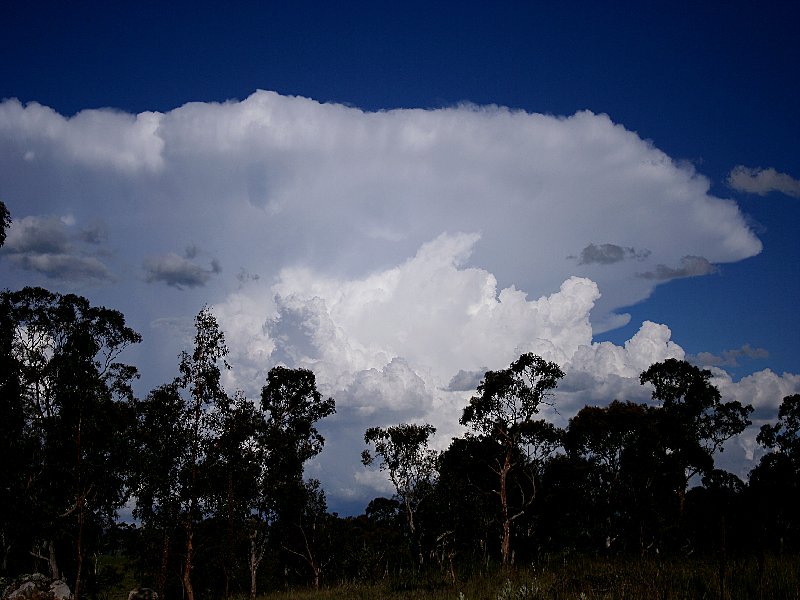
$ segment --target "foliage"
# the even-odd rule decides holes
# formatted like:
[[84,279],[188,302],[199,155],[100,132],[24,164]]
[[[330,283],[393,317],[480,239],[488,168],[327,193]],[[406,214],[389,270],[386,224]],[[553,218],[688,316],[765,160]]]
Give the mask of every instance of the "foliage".
[[5,204],[0,200],[0,248],[4,245],[6,239],[7,231],[11,224],[11,219],[10,214]]
[[428,447],[428,440],[437,430],[430,424],[420,425],[403,423],[386,429],[375,427],[366,430],[364,440],[366,444],[374,444],[375,450],[374,455],[367,449],[362,452],[362,463],[367,467],[380,458],[379,469],[387,471],[398,498],[404,509],[409,531],[416,547],[420,566],[424,563],[424,553],[422,547],[422,532],[416,520],[416,516],[420,504],[431,492],[436,476],[438,453]]
[[38,559],[46,562],[54,579],[68,572],[76,599],[81,595],[85,558],[96,546],[101,530],[112,523],[116,512],[127,500],[127,445],[132,419],[130,382],[136,375],[136,368],[116,361],[124,349],[140,340],[140,336],[125,325],[124,317],[117,311],[91,306],[84,297],[51,293],[41,288],[28,288],[0,294],[0,347],[3,377],[0,381],[0,400],[2,404],[2,438],[6,444],[3,468],[2,510],[3,568],[8,570],[21,554],[31,551]]
[[[800,395],[785,397],[775,422],[762,426],[757,439],[766,451],[746,482],[714,466],[725,442],[748,426],[752,408],[723,400],[709,372],[673,359],[652,365],[639,378],[653,388],[654,405],[613,401],[579,410],[563,432],[541,416],[564,372],[554,364],[526,353],[504,370],[488,372],[460,418],[472,431],[454,440],[441,455],[428,447],[433,425],[413,424],[367,428],[362,462],[385,470],[396,488],[394,497],[372,499],[362,515],[344,518],[329,512],[321,482],[305,477],[305,464],[324,449],[318,422],[335,413],[335,402],[319,393],[313,371],[280,366],[270,369],[258,403],[221,386],[228,348],[210,308],[197,314],[194,347],[180,355],[177,377],[136,400],[131,387],[137,369],[118,360],[124,349],[140,340],[118,312],[91,306],[85,298],[30,288],[0,294],[0,543],[2,576],[43,568],[68,577],[77,595],[112,598],[111,589],[136,584],[157,588],[161,597],[217,598],[256,597],[257,589],[284,590],[282,597],[437,598],[796,597],[800,543]],[[115,512],[133,497],[136,526],[119,526]]]
[[[564,375],[559,366],[529,353],[524,354],[507,368],[499,371],[488,371],[478,389],[478,395],[472,397],[459,422],[470,427],[482,436],[495,439],[503,449],[501,456],[494,461],[492,467],[498,478],[497,494],[500,502],[502,527],[501,548],[502,561],[505,565],[511,563],[511,549],[512,523],[525,514],[525,510],[535,499],[537,488],[537,479],[542,462],[558,447],[560,434],[552,424],[543,420],[533,420],[543,404],[548,404],[553,390]],[[514,507],[510,502],[509,473],[520,467],[527,475],[529,485],[517,488],[521,495],[520,502]]]

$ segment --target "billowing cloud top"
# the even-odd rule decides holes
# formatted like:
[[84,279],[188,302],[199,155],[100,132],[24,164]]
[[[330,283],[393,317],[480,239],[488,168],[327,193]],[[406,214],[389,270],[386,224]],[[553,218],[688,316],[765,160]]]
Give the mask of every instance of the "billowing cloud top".
[[684,354],[664,326],[648,323],[623,347],[592,343],[592,333],[624,323],[628,317],[616,311],[649,296],[655,286],[673,278],[706,275],[724,264],[756,255],[762,247],[734,202],[711,195],[707,179],[605,116],[584,111],[564,118],[491,106],[374,112],[260,91],[242,101],[187,104],[169,112],[133,115],[111,110],[87,110],[67,118],[46,107],[9,100],[0,103],[0,191],[15,220],[0,258],[0,273],[9,286],[59,282],[80,289],[89,283],[102,302],[122,310],[146,338],[140,364],[144,373],[168,374],[185,340],[185,326],[203,303],[212,303],[227,335],[235,368],[228,383],[256,396],[268,368],[277,363],[314,368],[322,387],[336,398],[339,410],[329,426],[326,478],[340,481],[339,497],[376,482],[358,475],[358,442],[367,426],[426,420],[440,427],[440,441],[458,430],[458,415],[483,370],[500,368],[528,350],[566,366],[565,406],[576,406],[585,399],[647,398],[635,378],[650,362]]

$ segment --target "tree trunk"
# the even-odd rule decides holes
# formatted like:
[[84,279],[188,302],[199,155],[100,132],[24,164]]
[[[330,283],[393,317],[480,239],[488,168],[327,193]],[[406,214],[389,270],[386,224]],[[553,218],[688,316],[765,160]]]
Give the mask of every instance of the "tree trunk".
[[48,560],[52,579],[60,579],[60,573],[58,567],[54,541],[50,540],[48,543],[48,553],[49,557]]
[[227,479],[227,504],[226,508],[227,516],[226,544],[223,565],[224,563],[225,591],[224,596],[225,600],[230,599],[230,583],[233,567],[234,532],[234,509],[233,504],[234,500],[233,485],[233,475],[229,471]]
[[259,534],[257,524],[250,533],[250,555],[249,559],[250,577],[250,600],[255,600],[257,592],[257,571],[264,554],[263,547],[259,540]]
[[183,582],[186,593],[187,600],[195,600],[194,593],[191,581],[191,572],[193,565],[193,533],[191,521],[187,526],[186,555],[183,576]]
[[169,556],[170,540],[170,536],[167,530],[165,529],[164,534],[164,538],[162,547],[161,564],[157,585],[157,591],[159,595],[159,598],[165,598],[165,593]]
[[510,457],[508,451],[504,459],[504,463],[499,473],[500,479],[500,495],[503,533],[502,535],[501,550],[502,563],[505,567],[510,564],[510,542],[511,520],[508,508],[507,485],[507,477],[510,470]]
[[73,595],[73,600],[79,600],[81,588],[82,578],[81,579],[82,571],[83,557],[82,538],[84,523],[84,496],[79,497],[77,502],[78,520],[78,527],[76,543],[77,549],[77,555],[76,576]]
[[257,565],[254,565],[252,561],[252,557],[251,555],[250,574],[250,600],[255,600],[257,593]]

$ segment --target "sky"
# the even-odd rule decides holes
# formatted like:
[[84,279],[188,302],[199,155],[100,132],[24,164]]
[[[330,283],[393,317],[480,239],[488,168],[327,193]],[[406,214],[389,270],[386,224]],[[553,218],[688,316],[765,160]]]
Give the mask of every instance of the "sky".
[[136,391],[140,396],[177,375],[178,353],[191,345],[193,316],[207,303],[217,317],[231,350],[226,386],[256,399],[272,365],[314,369],[321,391],[335,398],[338,412],[322,425],[327,448],[306,470],[323,483],[331,510],[359,514],[371,498],[391,492],[384,476],[359,464],[365,428],[406,422],[433,423],[439,450],[463,432],[457,420],[486,370],[506,367],[523,352],[535,352],[565,368],[552,420],[562,426],[581,406],[618,400],[651,401],[637,376],[652,363],[674,356],[710,369],[724,398],[754,405],[753,426],[729,443],[718,464],[744,478],[760,456],[754,436],[786,395],[800,392],[797,223],[800,216],[800,35],[800,5],[793,2],[351,2],[170,2],[10,2],[0,6],[0,195],[14,221],[0,255],[0,286],[40,285],[120,310],[145,340],[124,356],[142,372]]

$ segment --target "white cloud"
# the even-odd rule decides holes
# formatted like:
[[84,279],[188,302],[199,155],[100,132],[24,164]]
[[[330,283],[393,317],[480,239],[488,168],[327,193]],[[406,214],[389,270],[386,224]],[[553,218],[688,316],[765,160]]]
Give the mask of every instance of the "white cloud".
[[771,192],[776,191],[795,198],[800,198],[800,181],[787,174],[778,172],[773,168],[749,168],[739,164],[728,175],[728,185],[735,190],[763,196]]
[[24,105],[14,99],[0,102],[0,135],[14,139],[22,159],[31,162],[49,159],[99,168],[109,167],[125,173],[133,173],[137,171],[157,171],[163,164],[162,158],[163,142],[157,133],[161,114],[149,112],[133,115],[108,109],[82,111],[70,118],[66,118],[49,108],[34,102]]
[[327,364],[333,372],[350,372],[380,367],[396,356],[408,358],[414,368],[430,372],[439,387],[444,387],[460,369],[474,370],[489,365],[497,369],[523,352],[532,351],[562,363],[569,358],[578,346],[591,341],[591,327],[588,315],[599,295],[596,284],[587,279],[573,277],[564,282],[558,292],[535,300],[527,300],[527,294],[512,287],[498,290],[495,277],[485,270],[464,266],[478,241],[476,234],[443,235],[421,247],[414,257],[398,266],[355,280],[338,280],[308,269],[289,269],[282,272],[280,280],[273,288],[277,300],[278,316],[271,324],[279,346],[285,336],[292,336],[292,354],[282,358],[304,365]]
[[[64,255],[91,260],[87,245],[109,248],[101,264],[116,277],[113,286],[102,287],[102,304],[120,309],[138,329],[154,324],[140,354],[144,385],[158,385],[151,374],[173,373],[185,338],[160,325],[189,322],[205,302],[212,305],[228,338],[234,371],[225,375],[229,388],[240,387],[256,398],[269,368],[278,361],[315,369],[321,387],[338,401],[339,411],[325,426],[328,440],[321,471],[343,497],[364,484],[355,480],[363,430],[380,419],[429,421],[438,427],[437,445],[459,432],[458,417],[471,392],[465,383],[487,369],[502,368],[528,350],[565,365],[562,418],[582,402],[648,398],[637,374],[655,360],[684,356],[665,326],[648,323],[623,347],[592,343],[592,332],[626,323],[629,316],[616,312],[643,299],[666,279],[712,272],[711,266],[738,261],[761,252],[761,246],[734,202],[711,196],[707,179],[605,116],[584,112],[561,118],[496,107],[459,106],[434,110],[395,110],[370,113],[340,105],[259,91],[243,101],[187,104],[170,112],[133,115],[111,110],[87,110],[67,119],[43,105],[0,102],[0,193],[16,223],[37,222],[41,236],[25,236],[30,251],[50,243],[52,249],[28,256]],[[30,272],[8,267],[15,242],[11,229],[0,265],[0,276],[11,288],[28,284]],[[751,383],[769,396],[781,386],[764,375]],[[73,215],[73,224],[48,220],[53,214]],[[79,223],[102,223],[101,228],[77,231]],[[152,280],[172,285],[148,285],[141,265]],[[182,257],[174,248],[190,248]]]

